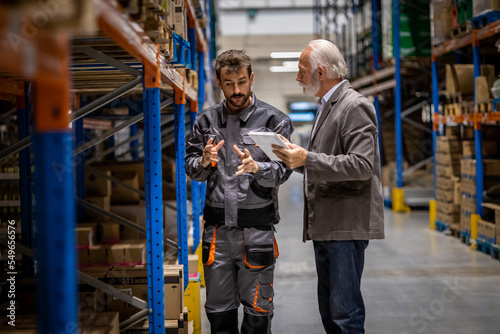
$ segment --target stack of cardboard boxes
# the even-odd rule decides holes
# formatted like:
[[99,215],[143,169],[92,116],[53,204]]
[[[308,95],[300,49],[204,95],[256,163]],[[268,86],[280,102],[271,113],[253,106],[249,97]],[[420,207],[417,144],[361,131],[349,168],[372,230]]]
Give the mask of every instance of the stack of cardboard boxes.
[[[464,155],[461,164],[462,191],[461,208],[461,230],[470,232],[470,216],[477,213],[476,194],[476,166],[474,141],[464,141],[462,144]],[[500,183],[499,179],[500,173],[500,160],[490,158],[496,157],[498,153],[498,142],[491,140],[485,140],[482,147],[483,163],[483,188],[485,192],[483,195],[486,201],[496,201],[500,199]]]
[[455,137],[440,136],[437,140],[436,145],[435,159],[436,167],[436,190],[437,212],[437,219],[453,228],[459,229],[460,213],[460,163],[462,156],[462,150],[459,139]]
[[[79,318],[78,327],[68,324],[68,332],[76,332],[77,328],[79,333],[94,334],[120,334],[120,329],[118,317],[118,313],[114,312],[104,312],[106,313],[86,314],[80,314]],[[15,326],[11,326],[0,322],[0,331],[4,334],[35,334],[39,333],[37,316],[34,313],[29,315],[21,315],[16,319]],[[2,318],[6,319],[8,318],[4,317]]]
[[478,237],[482,239],[491,244],[500,244],[500,205],[492,203],[482,203],[484,215],[483,214],[483,219],[478,221]]

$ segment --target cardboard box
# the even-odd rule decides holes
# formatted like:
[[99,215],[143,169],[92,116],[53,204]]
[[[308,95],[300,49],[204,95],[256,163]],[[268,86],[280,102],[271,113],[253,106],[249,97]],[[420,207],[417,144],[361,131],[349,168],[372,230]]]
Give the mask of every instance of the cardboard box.
[[460,164],[452,165],[443,165],[437,164],[436,167],[436,175],[445,177],[450,178],[457,176],[460,176],[461,172],[461,166]]
[[76,236],[76,240],[77,248],[82,249],[87,249],[91,246],[95,244],[96,240],[96,232],[95,227],[89,226],[77,226],[75,229]]
[[[446,64],[446,91],[451,94],[461,93],[464,94],[472,94],[474,91],[474,68],[473,64]],[[489,87],[492,87],[495,77],[494,71],[495,71],[494,65],[481,65],[481,76],[486,76]]]
[[442,152],[436,152],[435,155],[435,160],[437,165],[460,165],[460,161],[463,159],[462,154],[459,152],[448,153]]
[[449,225],[459,224],[460,222],[460,214],[459,212],[451,213],[445,213],[438,211],[436,215],[437,220],[441,221],[441,222],[446,224]]
[[[482,152],[483,158],[493,158],[497,156],[498,152],[498,141],[483,141]],[[475,141],[462,141],[463,159],[475,159]]]
[[99,224],[101,228],[101,242],[104,244],[115,244],[120,243],[121,239],[120,238],[120,224],[115,222],[104,222]]
[[107,256],[107,246],[103,245],[93,245],[95,246],[91,246],[88,250],[89,256],[89,264],[94,265],[105,265],[108,263]]
[[98,290],[90,285],[84,284],[80,284],[78,287],[78,310],[79,314],[84,314],[86,313],[91,314],[95,314],[96,310],[97,302]]
[[111,245],[107,247],[107,265],[138,265],[146,263],[146,249],[147,247],[145,241],[140,243],[126,243]]
[[198,264],[199,258],[197,254],[189,254],[188,257],[188,261],[189,273],[192,274],[197,274],[198,272]]
[[438,136],[436,142],[436,152],[449,153],[447,154],[454,153],[461,153],[461,145],[459,140],[458,137],[452,137]]
[[79,328],[81,333],[89,333],[96,334],[101,333],[118,334],[120,333],[119,322],[119,316],[117,312],[102,312],[104,313],[87,314],[80,315],[79,324]]
[[495,244],[496,242],[496,227],[494,223],[482,220],[479,220],[477,224],[477,229],[478,237],[483,239],[490,243]]
[[[86,248],[81,248],[83,249],[78,249],[77,252],[78,266],[87,266],[89,263],[89,250]],[[93,246],[88,246],[91,247]]]
[[[85,189],[87,196],[93,197],[106,196],[111,195],[111,180],[104,177],[94,173],[90,172],[86,172],[85,179]],[[106,175],[111,176],[111,171],[103,171]]]
[[437,200],[437,211],[438,211],[445,214],[450,214],[457,213],[457,215],[460,211],[460,206],[456,205],[452,202],[448,202]]
[[[95,197],[91,196],[90,197],[86,197],[86,200],[95,205],[105,210],[106,211],[110,211],[110,196],[99,196]],[[100,221],[109,219],[108,217],[94,211],[90,209],[86,209],[86,213],[87,219],[93,221],[100,220]]]
[[[147,268],[144,264],[139,266],[134,266],[116,267],[112,270],[108,272],[105,278],[101,278],[101,280],[126,293],[128,293],[141,299],[147,302],[148,294]],[[166,319],[178,319],[181,312],[184,306],[183,296],[184,290],[182,266],[164,266],[165,315]],[[125,320],[140,310],[122,301],[106,295],[106,310],[120,312],[120,321]]]
[[[124,241],[129,240],[145,239],[146,238],[145,234],[143,234],[132,228],[120,224],[120,239]],[[122,213],[120,216],[132,222],[139,226],[139,218],[137,217],[137,213],[126,211],[122,211]],[[115,207],[113,206],[111,210],[113,211]],[[120,206],[123,207],[125,206]],[[144,227],[146,226],[141,226]]]
[[[138,204],[140,200],[140,194],[122,186],[118,184],[112,183],[111,204]],[[112,175],[129,186],[139,190],[139,178],[137,173],[130,171],[128,172],[113,172]]]
[[461,180],[457,177],[453,177],[451,178],[443,176],[437,176],[436,179],[436,186],[438,189],[449,190],[455,189],[455,184]]
[[[188,325],[185,326],[184,322],[177,320],[165,320],[165,334],[189,334]],[[149,334],[149,321],[148,320],[141,322],[126,330],[121,332],[121,334]]]
[[138,241],[134,243],[128,243],[125,249],[125,262],[128,263],[136,265],[139,264],[145,264],[147,261],[147,245],[145,241]]

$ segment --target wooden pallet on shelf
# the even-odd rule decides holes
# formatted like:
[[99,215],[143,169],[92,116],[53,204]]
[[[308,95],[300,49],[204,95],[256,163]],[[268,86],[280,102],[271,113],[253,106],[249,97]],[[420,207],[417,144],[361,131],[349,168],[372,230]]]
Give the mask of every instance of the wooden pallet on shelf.
[[455,38],[463,36],[471,32],[472,29],[470,20],[462,23],[457,25],[457,26],[452,28],[451,34],[453,38]]

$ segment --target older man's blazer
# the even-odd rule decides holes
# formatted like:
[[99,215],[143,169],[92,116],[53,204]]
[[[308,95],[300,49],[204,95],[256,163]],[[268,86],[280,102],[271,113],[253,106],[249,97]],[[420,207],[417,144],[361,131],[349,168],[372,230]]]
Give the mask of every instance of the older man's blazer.
[[383,197],[382,192],[377,120],[374,106],[366,97],[353,90],[349,82],[345,81],[335,91],[326,104],[317,122],[315,131],[311,136],[305,165],[300,171],[306,174],[304,185],[305,199],[303,240],[359,240],[384,239]]

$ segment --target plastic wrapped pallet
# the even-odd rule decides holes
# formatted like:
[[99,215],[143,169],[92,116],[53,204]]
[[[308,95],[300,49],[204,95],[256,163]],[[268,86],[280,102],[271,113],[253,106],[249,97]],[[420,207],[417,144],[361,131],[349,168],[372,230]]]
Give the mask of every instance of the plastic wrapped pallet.
[[452,0],[433,0],[430,4],[431,26],[431,35],[432,45],[437,45],[441,44],[450,38],[451,34],[452,24]]
[[473,3],[473,16],[475,17],[479,15],[481,15],[493,10],[500,10],[500,0],[474,0]]

